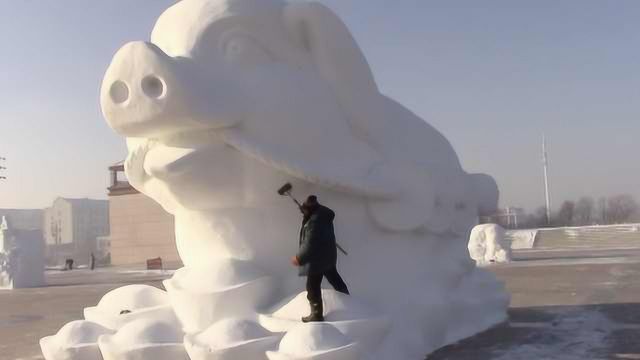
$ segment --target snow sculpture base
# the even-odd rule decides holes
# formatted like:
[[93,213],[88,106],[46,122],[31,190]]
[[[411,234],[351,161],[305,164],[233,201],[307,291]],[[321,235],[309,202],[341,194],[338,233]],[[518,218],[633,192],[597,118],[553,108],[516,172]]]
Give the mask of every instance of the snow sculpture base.
[[[85,310],[85,318],[109,331],[79,341],[64,331],[42,345],[48,360],[68,359],[51,349],[90,345],[99,349],[105,359],[173,360],[178,359],[315,359],[418,360],[439,347],[485,329],[505,319],[508,299],[501,284],[489,273],[476,268],[467,251],[468,235],[481,214],[495,212],[499,196],[496,183],[489,175],[465,173],[454,150],[444,136],[406,108],[381,93],[360,48],[338,16],[319,3],[272,0],[179,0],[159,18],[149,42],[130,42],[116,53],[102,83],[101,104],[105,119],[114,130],[127,139],[129,154],[124,167],[131,185],[159,203],[175,217],[176,244],[185,267],[164,283],[167,292],[146,287],[127,287],[106,295],[95,308]],[[275,192],[288,181],[299,198],[313,193],[336,213],[335,228],[339,242],[351,255],[339,258],[338,267],[353,296],[345,296],[330,290],[323,292],[327,323],[302,325],[298,319],[310,312],[303,292],[304,282],[288,262],[297,249],[301,217],[295,205]]]
[[[222,262],[228,266],[242,265],[224,274],[208,268],[180,269],[164,284],[181,284],[184,294],[177,296],[147,285],[131,285],[116,289],[105,295],[97,306],[85,309],[85,320],[69,323],[54,336],[42,339],[40,343],[45,359],[50,360],[122,359],[163,360],[187,359],[196,360],[274,359],[324,359],[328,360],[363,359],[381,360],[390,359],[419,359],[429,352],[488,328],[504,320],[509,299],[503,288],[489,272],[471,267],[456,287],[448,286],[450,294],[428,282],[416,292],[392,296],[399,304],[386,304],[377,297],[365,299],[356,294],[348,296],[329,289],[322,290],[326,321],[321,324],[302,324],[300,318],[310,312],[306,292],[283,297],[284,291],[275,293],[270,287],[246,287],[257,274],[238,262]],[[200,291],[189,292],[189,282],[201,284]],[[273,303],[265,302],[257,303],[257,299],[268,299]],[[202,319],[195,321],[196,314],[202,314]],[[174,291],[178,291],[176,285],[168,285]],[[188,282],[183,278],[185,274],[190,274]]]

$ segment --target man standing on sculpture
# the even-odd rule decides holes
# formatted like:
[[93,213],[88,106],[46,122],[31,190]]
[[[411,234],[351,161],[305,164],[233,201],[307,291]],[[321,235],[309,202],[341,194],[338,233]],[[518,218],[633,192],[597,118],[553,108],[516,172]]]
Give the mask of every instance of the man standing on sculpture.
[[313,322],[324,321],[323,312],[323,306],[321,285],[323,278],[326,278],[336,291],[349,295],[347,286],[339,274],[336,267],[337,261],[337,250],[333,222],[335,214],[332,210],[318,203],[316,196],[310,195],[301,207],[304,216],[300,233],[300,247],[297,255],[292,258],[292,263],[300,268],[300,276],[307,276],[306,290],[311,310],[311,315],[302,318],[303,322]]

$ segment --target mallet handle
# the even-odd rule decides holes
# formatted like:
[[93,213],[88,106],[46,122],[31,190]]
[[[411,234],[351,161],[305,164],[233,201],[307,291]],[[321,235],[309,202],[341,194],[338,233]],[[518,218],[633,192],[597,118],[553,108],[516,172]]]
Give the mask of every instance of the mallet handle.
[[297,205],[302,212],[302,206],[295,197],[293,197],[290,191],[285,193],[287,194],[286,195],[290,197]]
[[341,251],[345,256],[348,256],[348,252],[347,254],[346,250],[343,249],[340,244],[336,243],[336,245],[337,249]]

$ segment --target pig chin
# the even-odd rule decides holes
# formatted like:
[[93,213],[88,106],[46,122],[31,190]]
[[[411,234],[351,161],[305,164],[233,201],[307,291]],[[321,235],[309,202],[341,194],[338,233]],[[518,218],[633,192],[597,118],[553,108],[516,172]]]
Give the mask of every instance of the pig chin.
[[172,179],[181,178],[191,172],[202,172],[202,168],[207,165],[216,167],[211,162],[214,158],[218,157],[218,153],[224,151],[225,145],[219,138],[214,130],[186,133],[180,133],[165,138],[154,140],[147,140],[149,144],[144,163],[144,169],[147,174],[152,177],[168,181]]
[[142,153],[140,164],[146,177],[162,183],[177,203],[186,208],[194,210],[214,208],[226,204],[232,195],[228,190],[242,175],[241,163],[238,158],[238,152],[225,144],[215,130],[186,133],[180,133],[160,139],[136,139],[129,142],[130,153]]

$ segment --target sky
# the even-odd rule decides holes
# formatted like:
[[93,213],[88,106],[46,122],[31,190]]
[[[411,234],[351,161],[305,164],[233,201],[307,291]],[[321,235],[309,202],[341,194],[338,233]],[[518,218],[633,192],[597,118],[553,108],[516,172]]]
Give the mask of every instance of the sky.
[[[381,91],[399,101],[442,132],[454,146],[466,171],[490,173],[499,182],[502,206],[517,206],[532,210],[544,204],[541,153],[542,133],[546,134],[549,145],[551,191],[554,205],[586,195],[596,197],[627,193],[640,198],[640,140],[640,0],[541,0],[531,1],[493,0],[320,0],[342,17],[368,58]],[[104,198],[109,184],[108,166],[126,157],[125,141],[108,128],[101,114],[98,102],[100,82],[114,53],[129,40],[148,40],[154,21],[174,0],[120,0],[98,1],[74,0],[24,0],[3,2],[0,17],[0,157],[6,157],[0,175],[0,208],[44,208],[58,196]]]

